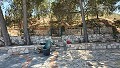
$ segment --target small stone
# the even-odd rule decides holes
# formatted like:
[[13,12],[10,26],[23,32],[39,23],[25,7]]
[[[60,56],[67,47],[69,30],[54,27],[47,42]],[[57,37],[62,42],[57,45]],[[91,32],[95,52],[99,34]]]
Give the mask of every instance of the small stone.
[[96,45],[96,49],[99,49],[101,47],[97,46]]
[[101,49],[103,49],[103,46],[101,45],[98,47]]
[[106,50],[106,46],[102,46],[104,50],[105,48]]
[[25,53],[29,53],[29,50],[26,48],[24,52]]
[[92,46],[92,49],[96,49],[95,46]]
[[8,51],[8,55],[9,53],[11,56],[12,52],[12,49],[9,49]]
[[89,66],[93,66],[94,65],[90,62],[85,63]]
[[50,57],[50,62],[52,62],[56,60],[57,58],[55,56],[51,56],[53,57]]
[[81,49],[85,49],[85,46],[82,46]]
[[22,47],[23,48],[17,48],[21,51],[24,51],[26,49]]
[[20,51],[20,54],[24,54],[24,51]]
[[116,45],[114,45],[113,48],[116,48]]
[[111,48],[111,46],[109,44],[107,48]]
[[120,48],[120,45],[117,47]]
[[100,65],[104,65],[105,64],[101,62],[97,63]]
[[49,63],[50,67],[51,68],[58,68],[56,61],[51,62]]
[[16,52],[17,50],[17,48],[12,48],[12,52]]

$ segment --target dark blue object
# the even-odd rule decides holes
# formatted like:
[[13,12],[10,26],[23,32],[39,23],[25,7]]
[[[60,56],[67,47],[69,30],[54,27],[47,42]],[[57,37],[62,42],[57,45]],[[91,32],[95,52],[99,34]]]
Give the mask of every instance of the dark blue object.
[[46,40],[46,43],[44,47],[43,48],[43,55],[48,56],[50,55],[50,51],[51,45],[52,44],[50,40]]

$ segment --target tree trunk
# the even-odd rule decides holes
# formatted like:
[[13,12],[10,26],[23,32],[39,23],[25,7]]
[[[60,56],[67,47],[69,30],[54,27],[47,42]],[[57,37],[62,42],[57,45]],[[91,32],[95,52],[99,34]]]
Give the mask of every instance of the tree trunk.
[[26,5],[26,0],[23,0],[23,22],[24,34],[24,38],[25,44],[29,45],[30,43],[30,38],[28,30],[27,17],[27,12],[26,8],[27,10]]
[[84,40],[82,41],[87,42],[88,42],[88,37],[87,32],[87,28],[85,20],[84,9],[83,10],[82,0],[80,0],[80,6],[82,19],[83,27],[84,36]]
[[96,9],[96,16],[98,20],[99,18],[99,14],[97,8]]
[[59,38],[61,35],[61,22],[57,23],[59,24],[58,27]]
[[7,46],[11,45],[11,41],[7,30],[6,24],[2,11],[1,6],[0,8],[0,22],[2,34],[4,40],[5,46]]
[[98,6],[97,0],[95,0],[96,2],[96,6],[95,7],[96,11],[96,15],[97,19],[99,19],[99,15]]

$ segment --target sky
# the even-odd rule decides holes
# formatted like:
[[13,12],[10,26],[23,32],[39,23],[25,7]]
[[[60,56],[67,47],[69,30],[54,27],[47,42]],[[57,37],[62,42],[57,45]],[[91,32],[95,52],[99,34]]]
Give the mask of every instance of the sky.
[[[117,10],[114,12],[120,14],[120,11]],[[120,5],[120,0],[116,5],[116,6]]]
[[3,12],[3,15],[5,15],[5,11],[7,8],[11,8],[10,7],[8,2],[3,2],[3,6],[1,7]]
[[[10,1],[6,2],[3,2],[2,10],[3,10],[3,15],[5,15],[5,11],[7,8],[11,8],[10,7],[8,2]],[[120,14],[120,11],[116,10],[116,11],[113,12],[119,14]],[[120,3],[119,1],[116,5],[116,6],[119,5],[120,5]],[[0,6],[1,4],[1,0],[0,1]],[[4,8],[5,9],[3,9],[3,8]]]

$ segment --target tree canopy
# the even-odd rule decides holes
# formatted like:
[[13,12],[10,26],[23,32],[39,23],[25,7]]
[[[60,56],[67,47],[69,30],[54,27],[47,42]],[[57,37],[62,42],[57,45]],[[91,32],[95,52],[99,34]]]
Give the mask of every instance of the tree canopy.
[[[68,21],[74,18],[75,14],[71,13],[74,12],[80,12],[79,5],[79,0],[56,0],[53,2],[48,2],[48,0],[27,0],[27,11],[28,15],[27,15],[29,18],[33,16],[39,18],[41,17],[39,16],[44,16],[48,14],[49,14],[49,10],[52,10],[53,13],[51,14],[55,15],[58,20],[60,20],[64,19]],[[91,16],[97,16],[97,15],[99,16],[107,14],[110,14],[117,9],[119,9],[119,7],[120,5],[116,6],[114,5],[120,1],[118,0],[82,0],[84,3],[85,14]],[[15,22],[17,23],[21,21],[23,17],[22,12],[22,1],[20,0],[16,0],[10,1],[12,0],[7,0],[2,2],[9,2],[10,4],[10,8],[9,8],[5,10],[5,16],[8,23],[12,22],[16,23]],[[50,9],[49,7],[51,6],[47,3],[51,3],[52,5]]]

